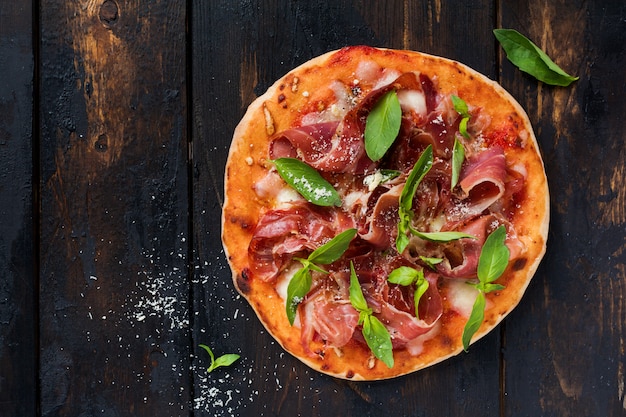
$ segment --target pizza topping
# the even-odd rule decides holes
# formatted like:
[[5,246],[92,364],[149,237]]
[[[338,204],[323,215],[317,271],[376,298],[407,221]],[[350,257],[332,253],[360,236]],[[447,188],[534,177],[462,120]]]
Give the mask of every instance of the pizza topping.
[[270,136],[274,134],[275,132],[274,122],[271,114],[269,110],[265,104],[263,104],[263,110],[265,121],[265,126],[267,135]]
[[479,292],[474,304],[468,320],[464,328],[462,339],[464,350],[467,350],[473,336],[479,328],[484,318],[485,303],[485,293],[504,289],[503,285],[493,283],[503,274],[508,264],[510,252],[505,244],[506,234],[506,230],[504,226],[500,226],[490,234],[482,248],[478,265],[477,273],[479,281],[477,284],[472,284]]
[[414,214],[412,210],[413,199],[417,189],[421,181],[431,168],[433,159],[431,146],[429,145],[415,164],[403,188],[399,201],[399,216],[398,231],[396,239],[396,247],[398,252],[402,253],[408,244],[409,239],[406,233],[410,231],[410,224]]
[[397,268],[390,273],[388,279],[389,282],[405,286],[409,286],[415,284],[414,299],[414,304],[416,317],[419,319],[419,302],[421,298],[428,289],[429,285],[428,281],[425,279],[423,270],[406,266],[402,266]]
[[[508,167],[504,150],[481,136],[492,121],[480,108],[472,108],[456,95],[445,96],[439,93],[435,82],[425,75],[411,72],[402,74],[363,60],[348,85],[336,80],[330,86],[336,100],[300,118],[302,124],[271,136],[268,153],[282,179],[311,203],[329,207],[316,207],[299,199],[282,199],[277,196],[286,188],[277,184],[275,172],[253,186],[258,197],[275,200],[276,207],[263,214],[251,239],[248,255],[252,277],[274,283],[285,302],[289,322],[301,325],[300,343],[309,355],[314,356],[309,344],[321,339],[326,347],[340,349],[353,339],[368,346],[376,358],[393,367],[393,349],[406,349],[419,355],[425,341],[435,333],[444,310],[439,280],[476,280],[472,311],[451,300],[448,306],[469,317],[463,340],[464,348],[480,325],[486,302],[485,294],[501,287],[494,283],[498,266],[494,255],[507,251],[507,261],[523,254],[524,247],[506,216],[527,176],[523,166]],[[504,230],[503,244],[486,244],[493,235],[499,239]],[[454,285],[445,285],[449,296],[455,297]]]
[[298,305],[302,302],[311,289],[312,281],[311,270],[325,274],[329,273],[317,265],[319,264],[324,265],[333,263],[342,256],[347,249],[350,242],[356,234],[356,229],[348,229],[339,234],[313,251],[306,259],[296,258],[303,266],[300,270],[296,272],[289,283],[287,290],[286,310],[289,321],[293,325]]
[[327,181],[315,170],[308,165],[295,158],[278,158],[274,163],[279,174],[283,179],[303,196],[307,201],[320,206],[341,206],[341,200],[339,195],[332,185]]
[[462,191],[458,196],[465,204],[463,214],[465,216],[479,214],[503,196],[505,189],[505,181],[507,177],[506,162],[504,153],[501,147],[493,147],[479,153],[472,158],[468,159],[460,174],[459,186]]
[[451,183],[450,188],[452,191],[457,184],[463,163],[465,158],[465,151],[464,147],[460,141],[455,138],[452,156],[452,164]]
[[353,223],[343,212],[320,208],[306,204],[297,204],[285,209],[271,210],[264,215],[258,223],[248,249],[248,256],[253,277],[272,283],[283,267],[287,266],[293,256],[307,250],[313,250],[329,240],[339,232],[351,227]]
[[367,117],[364,135],[365,148],[368,156],[372,161],[377,161],[381,159],[394,142],[399,132],[402,116],[402,112],[396,91],[392,90],[380,98]]
[[470,118],[468,106],[466,102],[459,97],[455,95],[450,96],[455,110],[460,114],[462,118],[459,124],[459,131],[466,139],[470,139],[470,135],[467,131],[467,124]]
[[377,317],[373,315],[373,310],[369,307],[363,292],[352,262],[350,263],[350,279],[349,296],[351,304],[359,314],[358,324],[362,325],[362,336],[374,355],[382,361],[390,368],[394,366],[393,351],[393,347],[390,333],[387,328]]

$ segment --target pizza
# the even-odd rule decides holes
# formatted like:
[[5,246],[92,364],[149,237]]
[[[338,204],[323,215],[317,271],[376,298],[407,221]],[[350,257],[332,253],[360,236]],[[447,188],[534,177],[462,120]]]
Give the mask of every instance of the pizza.
[[351,46],[316,57],[287,73],[251,104],[235,130],[226,165],[221,237],[237,291],[247,300],[266,329],[284,349],[318,372],[353,380],[375,380],[391,378],[413,372],[459,354],[491,330],[518,304],[545,252],[549,218],[549,194],[543,163],[530,121],[522,108],[501,86],[459,62],[418,52]]

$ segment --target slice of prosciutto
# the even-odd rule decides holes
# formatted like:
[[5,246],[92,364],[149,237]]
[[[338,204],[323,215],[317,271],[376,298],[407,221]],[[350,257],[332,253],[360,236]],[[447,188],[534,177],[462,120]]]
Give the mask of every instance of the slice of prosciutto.
[[507,236],[505,240],[505,244],[509,250],[509,260],[515,259],[521,255],[525,249],[524,243],[520,241],[510,223],[497,214],[488,214],[477,218],[463,226],[458,228],[457,230],[474,236],[477,239],[461,239],[457,241],[449,243],[444,251],[444,261],[437,265],[437,270],[443,277],[470,279],[476,278],[477,274],[477,268],[481,250],[488,235],[501,225],[504,225],[507,229]]
[[248,255],[251,271],[254,277],[269,282],[273,282],[283,266],[295,255],[301,252],[314,250],[341,232],[353,226],[353,220],[341,211],[317,207],[307,203],[299,203],[288,208],[272,210],[266,213],[258,223],[248,248]]
[[334,121],[322,122],[289,129],[278,133],[270,142],[269,155],[271,159],[283,157],[297,157],[319,171],[331,173],[350,173],[361,174],[372,170],[376,164],[370,160],[365,151],[364,136],[366,119],[373,107],[384,94],[391,90],[399,91],[405,110],[412,112],[420,117],[424,117],[429,105],[433,101],[424,95],[422,87],[423,81],[419,74],[410,72],[399,75],[394,81],[381,86],[370,92],[353,108],[349,110],[341,121]]
[[458,194],[464,205],[465,209],[458,215],[468,216],[477,215],[481,213],[501,198],[505,192],[505,182],[507,178],[506,160],[503,149],[499,147],[494,147],[485,150],[477,154],[472,158],[468,160],[461,171],[459,185],[462,192]]

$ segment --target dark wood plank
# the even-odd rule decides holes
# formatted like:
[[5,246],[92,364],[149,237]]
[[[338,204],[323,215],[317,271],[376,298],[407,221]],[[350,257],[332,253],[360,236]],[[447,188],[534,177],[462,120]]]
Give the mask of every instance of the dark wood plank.
[[[296,2],[275,0],[267,2],[193,2],[192,16],[193,64],[193,150],[194,240],[196,271],[194,288],[194,344],[210,344],[218,354],[234,352],[242,354],[242,360],[230,368],[207,374],[208,356],[196,347],[198,358],[195,368],[195,406],[200,415],[344,415],[377,416],[384,414],[425,416],[464,415],[469,409],[480,415],[494,415],[499,412],[500,338],[497,331],[473,347],[471,352],[413,375],[379,383],[357,383],[338,380],[314,372],[283,351],[264,330],[252,310],[234,291],[219,237],[224,165],[233,131],[249,103],[289,69],[321,53],[350,44],[367,44],[397,48],[412,48],[464,61],[495,78],[495,45],[491,33],[495,11],[490,2],[470,2],[460,7],[442,7],[440,2],[391,1],[387,2],[340,1]],[[476,51],[476,42],[488,47]],[[468,26],[472,26],[472,37],[467,34]]]
[[33,233],[33,144],[32,125],[33,103],[33,70],[34,66],[32,12],[30,2],[4,3],[0,5],[0,259],[0,416],[34,416],[37,408],[37,349],[35,305],[35,259]]
[[41,413],[45,416],[116,415],[187,415],[191,392],[189,377],[189,285],[187,280],[188,226],[185,2],[160,1],[142,2],[115,0],[96,2],[60,1],[42,3],[41,14],[41,234]]
[[626,149],[624,139],[626,106],[623,95],[626,84],[626,27],[624,1],[590,2],[549,2],[531,1],[502,8],[501,26],[516,28],[532,39],[566,70],[581,78],[568,88],[556,88],[541,84],[503,61],[502,83],[518,98],[529,113],[545,156],[546,169],[551,187],[552,215],[547,254],[522,304],[506,324],[505,363],[506,416],[622,416],[626,413],[624,340],[626,336],[625,278],[626,248],[625,232],[626,224]]

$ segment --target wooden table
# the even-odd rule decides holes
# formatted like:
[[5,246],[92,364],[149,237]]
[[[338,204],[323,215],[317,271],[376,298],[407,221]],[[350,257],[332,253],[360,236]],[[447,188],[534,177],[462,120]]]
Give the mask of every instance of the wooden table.
[[[626,99],[626,3],[622,1],[440,1],[286,0],[136,1],[120,0],[3,2],[0,6],[0,416],[382,416],[626,416]],[[351,43],[418,50],[459,60],[503,84],[528,111],[542,148],[551,189],[552,216],[548,252],[520,305],[495,331],[458,357],[409,376],[377,383],[359,383],[333,379],[310,370],[281,349],[264,330],[246,302],[235,293],[220,241],[223,170],[233,130],[248,104],[288,69],[322,53]],[[491,32],[496,27],[516,28],[540,45],[559,65],[581,78],[567,89],[545,86],[508,63]],[[206,374],[209,357],[198,345],[210,344],[217,354],[237,352],[243,358],[232,366]]]

